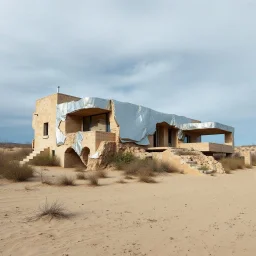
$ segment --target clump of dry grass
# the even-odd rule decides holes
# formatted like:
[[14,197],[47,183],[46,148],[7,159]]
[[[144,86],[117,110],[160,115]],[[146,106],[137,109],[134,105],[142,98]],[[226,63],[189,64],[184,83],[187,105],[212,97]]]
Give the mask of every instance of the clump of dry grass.
[[252,169],[252,165],[247,164],[246,163],[245,168],[250,169]]
[[17,182],[27,181],[28,180],[34,176],[34,168],[28,165],[20,165],[19,162],[7,159],[5,159],[4,154],[0,154],[0,177]]
[[92,174],[88,175],[88,179],[91,186],[99,186],[99,184],[98,179],[99,179],[97,174],[95,173],[96,174]]
[[86,178],[86,177],[85,173],[81,172],[79,172],[76,174],[76,178],[79,180],[85,180]]
[[53,219],[67,219],[71,217],[71,215],[66,209],[63,205],[63,204],[56,201],[50,204],[48,203],[47,198],[45,202],[45,203],[39,207],[38,211],[34,217],[30,218],[29,219],[29,220],[33,220],[35,221],[40,219],[44,217],[45,218],[49,218],[50,222]]
[[57,181],[57,185],[62,186],[75,186],[75,182],[74,178],[69,176],[63,175],[59,177]]
[[107,178],[107,174],[106,171],[102,170],[98,170],[97,172],[96,170],[98,178]]
[[230,173],[230,171],[240,169],[244,169],[245,165],[244,163],[244,159],[242,158],[231,157],[229,158],[224,158],[220,160],[220,162],[222,165],[226,173]]
[[143,169],[140,169],[139,174],[139,180],[140,182],[149,183],[156,183],[156,181],[151,177],[154,176],[152,172],[149,170],[145,168],[141,168]]
[[137,159],[125,166],[124,167],[124,172],[126,176],[134,176],[138,175],[139,171],[142,169],[146,169],[151,172],[154,173],[165,173],[163,172],[170,173],[174,173],[179,172],[181,171],[177,168],[165,162],[159,161],[152,159]]
[[40,155],[33,158],[32,162],[31,160],[31,164],[32,164],[36,166],[58,166],[60,165],[60,161],[56,156],[44,155]]

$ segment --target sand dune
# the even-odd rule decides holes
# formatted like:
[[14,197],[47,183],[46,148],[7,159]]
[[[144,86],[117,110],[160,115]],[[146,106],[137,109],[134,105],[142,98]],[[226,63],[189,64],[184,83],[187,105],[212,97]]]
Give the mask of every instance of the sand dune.
[[[159,183],[153,184],[145,184],[132,180],[125,184],[116,183],[120,176],[120,172],[114,171],[109,173],[110,178],[99,180],[102,186],[96,187],[89,187],[86,181],[77,181],[77,187],[61,187],[42,185],[36,177],[34,181],[21,183],[10,183],[2,180],[0,187],[0,255],[150,255],[154,256],[159,255],[254,255],[256,248],[256,210],[255,206],[256,182],[256,169],[235,172],[229,175],[207,176],[197,176],[177,174],[157,177]],[[28,221],[27,218],[33,216],[39,205],[45,202],[46,196],[49,203],[57,200],[63,203],[69,211],[75,215],[67,220],[47,220],[43,219],[33,222]],[[49,177],[54,178],[64,172],[70,175],[75,175],[72,169],[65,170],[58,168],[48,168],[43,173]]]

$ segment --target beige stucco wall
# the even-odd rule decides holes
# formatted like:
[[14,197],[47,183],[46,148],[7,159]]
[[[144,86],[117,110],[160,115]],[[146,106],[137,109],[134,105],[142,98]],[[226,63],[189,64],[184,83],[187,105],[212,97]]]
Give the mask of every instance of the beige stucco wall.
[[[50,147],[53,151],[56,147],[56,105],[64,102],[68,102],[74,100],[78,100],[79,98],[67,95],[61,94],[55,94],[42,98],[36,101],[36,106],[34,114],[33,112],[32,126],[34,130],[34,146],[35,150],[43,148]],[[43,136],[44,123],[49,123],[49,136]]]

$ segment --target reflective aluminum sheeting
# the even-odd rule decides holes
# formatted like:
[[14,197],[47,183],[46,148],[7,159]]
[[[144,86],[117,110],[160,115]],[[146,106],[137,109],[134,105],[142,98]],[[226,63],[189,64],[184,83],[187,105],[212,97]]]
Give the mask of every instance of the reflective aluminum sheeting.
[[80,156],[82,151],[82,146],[83,136],[82,132],[77,132],[75,138],[74,145],[73,143],[72,147],[76,153]]
[[77,101],[73,101],[65,103],[59,104],[57,105],[56,110],[56,142],[58,146],[62,145],[65,143],[66,137],[61,131],[59,128],[61,121],[65,121],[66,119],[67,114],[77,111],[81,109],[97,108],[109,110],[110,108],[110,100],[103,99],[97,98],[92,98],[88,97]]
[[148,136],[154,134],[156,130],[156,124],[159,123],[165,122],[174,127],[179,128],[183,124],[192,122],[192,119],[187,118],[182,116],[178,116],[173,114],[167,114],[155,111],[149,108],[144,107],[136,105],[129,103],[121,102],[113,100],[115,111],[115,118],[120,127],[120,138],[122,142],[134,142],[139,145],[149,145]]
[[211,129],[209,128],[215,129],[213,128],[225,131],[234,133],[234,129],[233,127],[222,124],[215,122],[205,122],[203,123],[187,123],[180,126],[180,129],[184,130],[182,131],[190,130],[207,129]]

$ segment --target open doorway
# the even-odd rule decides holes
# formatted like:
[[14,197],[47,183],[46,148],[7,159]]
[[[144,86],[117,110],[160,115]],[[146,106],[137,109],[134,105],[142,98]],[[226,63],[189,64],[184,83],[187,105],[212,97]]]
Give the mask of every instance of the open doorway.
[[64,160],[64,167],[67,168],[79,167],[83,167],[85,166],[80,158],[80,156],[75,152],[73,148],[69,147],[71,148],[69,148],[65,151]]

